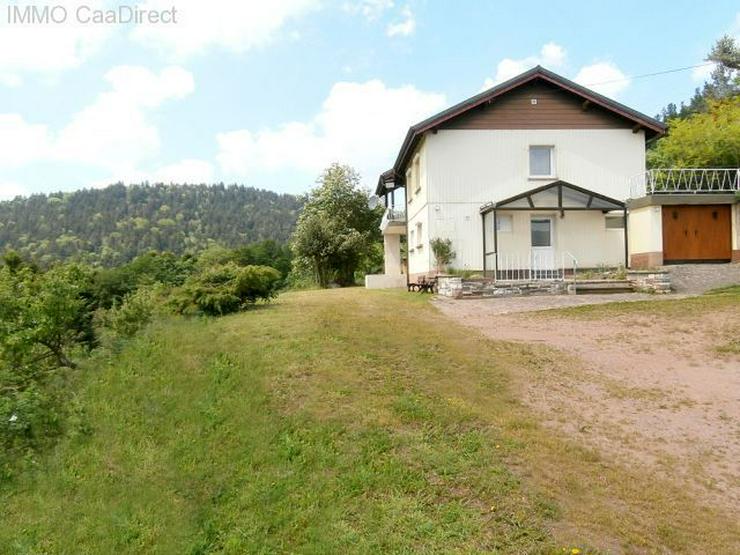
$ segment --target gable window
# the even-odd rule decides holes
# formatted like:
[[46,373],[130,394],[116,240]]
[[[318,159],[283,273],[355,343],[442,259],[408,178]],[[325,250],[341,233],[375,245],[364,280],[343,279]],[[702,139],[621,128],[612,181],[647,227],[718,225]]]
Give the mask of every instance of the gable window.
[[550,146],[529,146],[529,176],[533,178],[546,178],[555,176],[554,167],[554,147]]

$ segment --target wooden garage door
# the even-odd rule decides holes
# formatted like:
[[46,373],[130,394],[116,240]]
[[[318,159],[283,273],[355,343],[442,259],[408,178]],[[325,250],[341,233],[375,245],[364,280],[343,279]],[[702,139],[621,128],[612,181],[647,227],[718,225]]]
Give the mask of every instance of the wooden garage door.
[[686,205],[677,206],[662,206],[662,222],[664,261],[669,262],[694,261],[731,260],[731,220],[730,205],[706,205],[702,206]]

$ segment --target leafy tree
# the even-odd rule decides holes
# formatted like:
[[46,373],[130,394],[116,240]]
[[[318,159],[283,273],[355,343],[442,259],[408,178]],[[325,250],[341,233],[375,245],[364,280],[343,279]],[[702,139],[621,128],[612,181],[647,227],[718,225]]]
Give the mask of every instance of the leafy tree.
[[20,267],[12,271],[7,265],[0,268],[0,476],[7,475],[11,464],[9,459],[14,451],[36,446],[59,431],[59,417],[61,404],[55,399],[54,388],[48,385],[60,379],[60,370],[76,367],[73,354],[81,348],[91,348],[95,343],[92,322],[93,312],[90,294],[91,274],[87,269],[73,265],[55,267],[46,273],[34,272],[30,267]]
[[653,167],[740,167],[740,95],[733,98],[711,102],[707,112],[696,113],[685,119],[671,119],[669,134],[658,142],[654,149],[648,152],[648,164]]
[[452,248],[452,243],[450,239],[435,238],[431,240],[430,245],[436,261],[437,267],[437,271],[440,272],[446,267],[450,265],[455,256],[455,252]]
[[680,118],[686,118],[695,113],[707,111],[711,102],[734,97],[740,94],[740,47],[734,37],[726,35],[721,38],[715,43],[705,61],[715,62],[716,66],[711,73],[709,79],[701,88],[697,88],[693,96],[686,105],[683,101],[678,107],[675,103],[669,103],[656,118],[668,123],[671,119]]
[[373,251],[372,245],[380,240],[379,221],[383,208],[369,209],[368,204],[368,192],[359,187],[359,174],[352,168],[345,165],[333,164],[323,172],[317,182],[318,186],[307,196],[292,239],[295,272],[310,272],[320,286],[327,287],[332,281],[344,286],[354,284],[356,271],[361,268]]

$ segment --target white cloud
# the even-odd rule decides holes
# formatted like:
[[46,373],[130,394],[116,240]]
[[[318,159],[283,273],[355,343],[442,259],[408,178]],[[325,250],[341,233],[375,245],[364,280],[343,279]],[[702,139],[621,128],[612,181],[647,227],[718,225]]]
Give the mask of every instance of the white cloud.
[[356,2],[348,2],[343,5],[344,10],[350,13],[358,13],[360,14],[369,21],[373,21],[379,18],[388,10],[394,7],[394,0],[361,0]]
[[387,169],[394,157],[397,148],[410,125],[443,108],[447,103],[444,94],[421,91],[409,85],[391,89],[378,79],[363,83],[341,82],[333,86],[319,113],[308,122],[291,122],[274,129],[267,129],[256,132],[244,129],[218,134],[217,139],[219,148],[218,161],[224,174],[244,177],[254,172],[289,169],[317,173],[329,163],[337,161],[355,166],[368,181],[373,181],[380,171]]
[[495,77],[489,77],[484,82],[484,90],[512,78],[528,70],[537,65],[541,65],[549,69],[557,69],[564,65],[566,57],[566,50],[560,45],[554,42],[549,42],[542,46],[539,54],[519,59],[506,58],[500,61],[497,66]]
[[716,67],[716,63],[706,63],[693,68],[691,74],[692,79],[697,82],[702,83],[708,79]]
[[214,166],[209,162],[204,160],[194,159],[185,159],[176,163],[162,167],[154,172],[148,180],[153,182],[174,183],[182,184],[185,183],[196,184],[213,182],[214,178]]
[[[564,47],[554,42],[550,42],[542,46],[538,55],[529,56],[521,59],[504,58],[497,65],[495,77],[485,79],[483,89],[484,90],[512,78],[538,65],[557,71],[562,69],[566,65],[567,52]],[[614,63],[603,61],[581,67],[573,80],[598,92],[607,96],[616,97],[629,86],[631,81],[624,74]]]
[[23,117],[17,114],[0,114],[0,166],[5,168],[21,166],[28,163],[49,156],[50,140],[48,129],[45,125],[27,123]]
[[62,129],[55,141],[54,154],[56,158],[67,161],[76,161],[113,170],[121,170],[136,166],[141,162],[155,156],[159,152],[160,142],[158,129],[150,120],[148,111],[168,100],[181,98],[191,93],[194,89],[193,75],[180,67],[169,67],[157,74],[145,68],[134,66],[118,66],[108,72],[104,78],[111,84],[111,89],[99,95],[93,103],[75,115],[70,123]]
[[[7,17],[4,13],[0,21],[0,84],[8,86],[18,86],[25,74],[53,74],[65,70],[78,67],[98,51],[115,30],[113,25],[81,25],[72,23],[43,25],[10,24]],[[102,6],[102,1],[87,2],[93,8]],[[72,7],[67,7],[71,17]]]
[[173,184],[197,184],[214,182],[214,167],[210,162],[198,159],[184,159],[178,162],[160,167],[150,171],[135,169],[131,167],[118,169],[111,173],[108,178],[91,182],[88,186],[95,188],[104,188],[111,184],[120,182],[125,184],[144,183],[142,182]]
[[597,92],[612,98],[616,97],[630,85],[631,81],[616,65],[610,62],[598,62],[581,68],[574,78],[574,81]]
[[0,185],[0,200],[9,200],[13,199],[18,196],[26,196],[29,194],[28,190],[19,184],[12,182],[2,182]]
[[151,120],[151,111],[167,101],[184,97],[194,90],[193,75],[179,67],[168,67],[157,73],[138,66],[116,66],[104,76],[111,89],[102,93],[88,106],[73,116],[69,123],[56,132],[49,129],[46,125],[30,123],[18,114],[0,114],[0,167],[16,167],[35,162],[48,161],[77,164],[104,170],[112,176],[104,184],[119,181],[211,181],[213,176],[212,164],[197,160],[184,160],[149,173],[136,170],[139,166],[158,157],[160,146],[159,130]]
[[[154,46],[167,55],[180,59],[200,53],[210,47],[217,47],[236,52],[243,52],[267,44],[278,35],[287,22],[319,7],[321,0],[242,0],[238,2],[231,0],[180,0],[175,4],[177,23],[170,25],[138,25],[132,32],[132,37],[145,46]],[[139,6],[143,9],[170,9],[173,4],[172,0],[148,0]]]
[[403,20],[398,22],[389,24],[386,29],[386,33],[388,37],[404,36],[409,36],[414,33],[416,26],[416,22],[413,14],[410,8],[406,5],[401,12]]

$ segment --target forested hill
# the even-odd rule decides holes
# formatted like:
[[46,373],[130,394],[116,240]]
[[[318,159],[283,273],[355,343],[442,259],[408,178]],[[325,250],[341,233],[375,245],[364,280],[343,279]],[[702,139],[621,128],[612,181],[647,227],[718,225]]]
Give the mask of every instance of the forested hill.
[[20,198],[0,203],[0,253],[11,248],[43,265],[58,260],[80,260],[109,266],[119,264],[147,251],[195,252],[214,242],[229,247],[266,239],[285,243],[293,229],[301,203],[299,197],[241,186],[206,185],[138,185],[126,186],[118,184],[105,188]]

